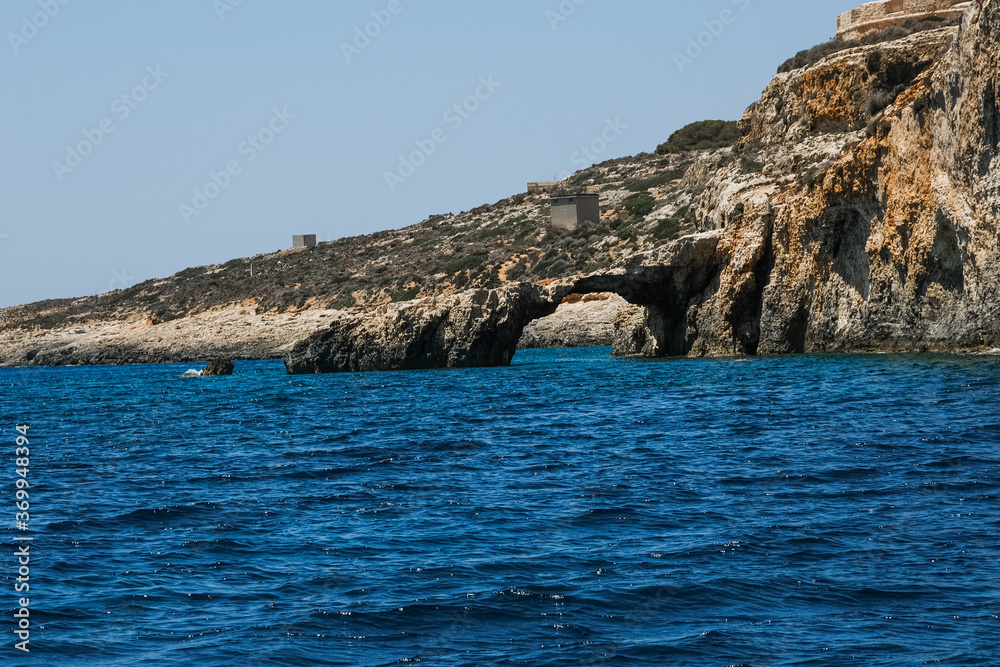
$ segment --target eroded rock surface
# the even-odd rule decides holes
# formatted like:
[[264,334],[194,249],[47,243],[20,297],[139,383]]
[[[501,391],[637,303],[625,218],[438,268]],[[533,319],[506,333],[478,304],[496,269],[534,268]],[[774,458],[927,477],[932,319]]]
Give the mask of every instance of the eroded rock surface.
[[[516,308],[519,318],[496,318],[490,309],[470,318],[468,309],[454,311],[413,306],[355,320],[323,336],[331,346],[333,363],[293,361],[289,368],[355,369],[435,365],[493,365],[510,362],[511,340],[536,313],[551,312],[568,293],[614,292],[644,310],[620,317],[614,333],[615,354],[710,356],[810,352],[985,350],[1000,346],[1000,239],[997,231],[1000,189],[1000,3],[979,0],[967,11],[962,26],[918,33],[892,43],[855,48],[830,56],[813,66],[778,75],[740,122],[745,135],[729,160],[720,157],[698,203],[697,223],[702,231],[627,259],[612,269],[559,281],[532,295],[532,308]],[[415,353],[394,353],[382,360],[391,340],[416,336]],[[453,329],[475,331],[472,338],[442,334]]]
[[[727,259],[717,284],[688,315],[694,340],[689,353],[700,355],[811,352],[985,350],[1000,344],[1000,250],[997,227],[1000,204],[1000,103],[997,96],[1000,65],[1000,3],[979,1],[966,13],[962,27],[916,35],[896,43],[854,49],[831,57],[810,68],[775,77],[761,101],[749,109],[742,122],[747,134],[740,147],[765,166],[757,181],[717,202],[718,207],[735,212],[719,245]],[[913,82],[863,130],[852,132],[860,112],[855,92],[864,81],[890,75],[903,80],[912,74]],[[835,156],[821,157],[813,179],[803,179],[787,171],[796,147],[787,138],[800,135],[808,143],[808,124],[825,126],[827,141],[843,142]]]
[[437,297],[383,306],[374,311],[342,313],[329,328],[311,336],[294,347],[285,360],[288,372],[294,374],[503,366],[509,364],[526,325],[533,320],[554,313],[558,304],[549,298],[540,286],[518,283],[495,290],[473,290],[449,297]]

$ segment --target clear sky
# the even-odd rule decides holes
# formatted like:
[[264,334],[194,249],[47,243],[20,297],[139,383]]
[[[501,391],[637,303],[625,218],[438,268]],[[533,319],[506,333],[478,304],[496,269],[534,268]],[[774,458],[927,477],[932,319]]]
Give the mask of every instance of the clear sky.
[[501,2],[405,0],[4,0],[0,7],[0,87],[0,146],[0,307],[39,300],[101,293],[187,268],[290,247],[292,234],[315,233],[323,240],[415,224],[429,215],[466,210],[522,191],[527,181],[552,179],[603,160],[650,150],[687,122],[711,118],[736,119],[759,95],[783,60],[834,35],[836,15],[859,3],[848,0],[561,0],[508,0]]

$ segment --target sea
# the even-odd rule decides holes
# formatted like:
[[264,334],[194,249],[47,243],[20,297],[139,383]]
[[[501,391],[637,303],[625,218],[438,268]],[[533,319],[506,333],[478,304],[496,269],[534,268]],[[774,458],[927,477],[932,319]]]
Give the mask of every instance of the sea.
[[0,369],[0,642],[0,665],[154,665],[537,666],[1000,665],[1000,356],[881,355],[654,361],[611,358],[609,348],[518,352],[510,368],[288,377],[280,361],[242,362],[230,378],[181,377],[194,365]]

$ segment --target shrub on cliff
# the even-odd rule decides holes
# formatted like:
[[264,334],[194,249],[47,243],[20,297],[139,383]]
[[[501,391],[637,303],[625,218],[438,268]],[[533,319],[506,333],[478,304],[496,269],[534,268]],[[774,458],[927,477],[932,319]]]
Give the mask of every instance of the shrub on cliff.
[[485,254],[474,254],[469,256],[455,259],[447,263],[443,268],[443,272],[447,274],[453,274],[461,271],[478,269],[486,260]]
[[657,201],[651,196],[645,193],[639,193],[631,196],[624,200],[623,205],[626,211],[631,215],[639,218],[644,217],[653,211]]
[[674,132],[666,142],[657,147],[656,152],[661,155],[678,153],[695,150],[712,150],[733,145],[741,137],[736,121],[707,120],[692,123]]
[[681,178],[686,174],[688,166],[691,164],[688,162],[675,169],[665,171],[650,178],[638,179],[627,179],[621,187],[632,192],[636,192],[643,193],[653,188],[663,186]]

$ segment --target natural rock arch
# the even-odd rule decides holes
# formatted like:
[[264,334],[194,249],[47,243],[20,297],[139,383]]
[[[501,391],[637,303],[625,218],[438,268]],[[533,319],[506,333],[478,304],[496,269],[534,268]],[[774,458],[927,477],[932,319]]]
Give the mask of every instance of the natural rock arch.
[[295,374],[361,371],[504,366],[511,362],[521,335],[530,321],[552,315],[568,294],[615,293],[631,303],[645,307],[645,320],[619,331],[615,339],[615,353],[621,355],[669,356],[686,354],[691,345],[687,335],[687,314],[692,300],[700,297],[717,277],[721,263],[717,257],[718,231],[683,238],[660,250],[633,257],[620,267],[582,277],[568,278],[546,286],[517,283],[493,290],[474,290],[457,295],[384,306],[372,311],[345,313],[328,328],[298,343],[285,359],[288,372]]

